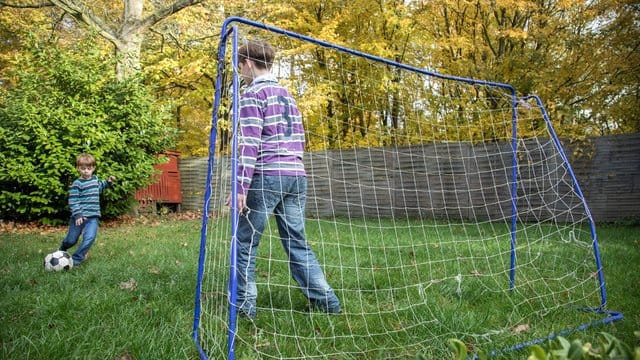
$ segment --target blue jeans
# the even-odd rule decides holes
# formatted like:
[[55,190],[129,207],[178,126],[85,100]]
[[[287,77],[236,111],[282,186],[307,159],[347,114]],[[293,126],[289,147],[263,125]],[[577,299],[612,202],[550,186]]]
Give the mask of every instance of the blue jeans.
[[71,218],[68,232],[59,249],[65,251],[76,244],[81,234],[82,234],[82,241],[79,247],[72,256],[74,265],[79,265],[85,258],[87,253],[95,241],[99,224],[99,217],[90,217],[85,219],[83,223],[78,227],[75,223],[75,219]]
[[237,231],[237,305],[242,315],[254,318],[256,314],[257,289],[254,275],[257,250],[264,229],[271,213],[275,214],[281,242],[288,257],[291,276],[297,282],[303,293],[309,300],[311,307],[330,313],[340,313],[340,302],[326,280],[317,258],[306,242],[304,228],[304,214],[307,182],[305,176],[277,176],[255,175],[248,191],[246,205],[249,210],[239,217]]

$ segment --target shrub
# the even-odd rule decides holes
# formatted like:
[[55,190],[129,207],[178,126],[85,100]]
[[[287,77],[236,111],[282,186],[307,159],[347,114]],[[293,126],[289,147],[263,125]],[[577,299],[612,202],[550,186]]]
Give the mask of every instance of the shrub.
[[[530,354],[527,358],[524,354],[519,358],[531,360],[593,360],[597,359],[608,360],[640,360],[640,347],[633,348],[629,345],[622,342],[614,336],[605,332],[600,332],[597,337],[594,344],[577,339],[571,341],[561,336],[546,343],[545,346],[537,345],[529,346]],[[457,339],[450,339],[448,343],[451,350],[452,350],[454,359],[463,360],[471,358],[476,358],[481,360],[489,358],[483,350],[473,357],[469,357],[468,351],[466,345],[461,341]],[[423,355],[418,355],[417,360],[425,359]],[[635,332],[636,337],[640,340],[640,332]]]
[[22,57],[15,60],[22,64],[6,77],[11,80],[0,97],[0,218],[22,220],[38,219],[48,222],[66,218],[69,214],[67,203],[68,187],[78,175],[75,169],[75,157],[84,151],[95,156],[98,164],[95,174],[102,179],[113,174],[117,179],[116,185],[104,194],[103,215],[116,215],[128,211],[135,190],[147,184],[154,170],[153,165],[159,160],[155,155],[173,146],[176,131],[165,125],[168,112],[156,105],[156,101],[138,79],[134,78],[124,81],[116,81],[112,64],[95,43],[77,43],[74,51],[63,51],[59,47],[50,45],[45,47],[32,43]]

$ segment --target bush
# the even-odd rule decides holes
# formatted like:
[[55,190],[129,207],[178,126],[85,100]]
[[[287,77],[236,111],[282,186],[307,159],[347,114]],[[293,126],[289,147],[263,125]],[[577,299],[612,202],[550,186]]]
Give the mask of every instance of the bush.
[[[593,359],[614,360],[640,360],[640,348],[636,347],[634,351],[631,346],[622,342],[611,334],[605,332],[601,332],[596,339],[594,344],[577,339],[570,341],[563,337],[559,337],[551,342],[545,347],[538,345],[534,345],[530,347],[531,353],[528,360],[546,360],[550,359],[569,360],[589,360]],[[636,332],[636,336],[640,338],[640,333]]]
[[67,202],[68,187],[78,175],[75,169],[75,157],[84,151],[95,156],[98,164],[95,174],[101,179],[113,174],[117,179],[115,185],[103,195],[103,214],[107,216],[120,214],[128,211],[135,190],[148,184],[158,159],[155,155],[173,146],[176,132],[165,125],[168,112],[158,106],[139,78],[116,82],[112,61],[107,61],[94,42],[76,44],[75,51],[65,52],[56,46],[31,44],[23,58],[15,59],[21,64],[14,73],[8,74],[12,82],[0,96],[0,218],[20,220],[39,219],[45,223],[69,217]]
[[[594,359],[613,360],[640,360],[640,347],[633,348],[629,345],[622,342],[614,336],[605,332],[600,332],[594,344],[577,339],[570,341],[565,338],[560,336],[553,340],[547,342],[544,347],[539,345],[533,345],[529,346],[530,354],[527,358],[524,354],[519,358],[531,360],[590,360]],[[448,343],[451,350],[452,350],[454,359],[464,360],[470,358],[468,352],[466,345],[461,341],[457,339],[450,339]],[[474,358],[481,360],[488,358],[487,352],[481,351]],[[418,355],[417,360],[425,359],[423,355]],[[640,340],[640,332],[635,332],[636,337]]]

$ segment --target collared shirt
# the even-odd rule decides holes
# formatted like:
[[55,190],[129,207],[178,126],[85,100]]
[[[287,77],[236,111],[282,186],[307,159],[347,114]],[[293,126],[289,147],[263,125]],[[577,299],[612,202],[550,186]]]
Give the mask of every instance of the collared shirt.
[[246,194],[254,174],[289,176],[305,176],[303,157],[305,137],[302,118],[295,100],[285,88],[280,85],[272,74],[265,74],[254,79],[250,85],[240,97],[239,118],[240,135],[239,140],[239,166],[238,171],[239,193]]

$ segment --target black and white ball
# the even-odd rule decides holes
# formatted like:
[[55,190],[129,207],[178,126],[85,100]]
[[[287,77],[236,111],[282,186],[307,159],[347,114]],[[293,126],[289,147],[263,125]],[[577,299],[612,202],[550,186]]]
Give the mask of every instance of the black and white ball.
[[44,260],[44,267],[46,271],[55,271],[70,270],[73,266],[73,259],[68,252],[59,250],[54,252],[47,255]]

